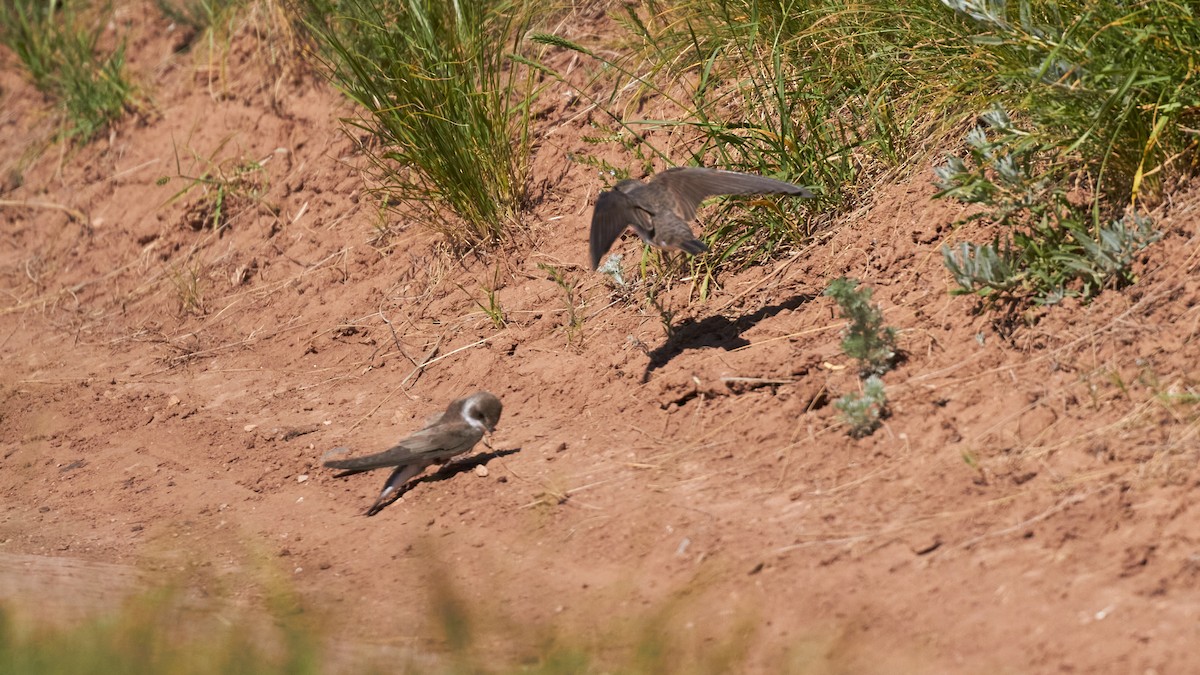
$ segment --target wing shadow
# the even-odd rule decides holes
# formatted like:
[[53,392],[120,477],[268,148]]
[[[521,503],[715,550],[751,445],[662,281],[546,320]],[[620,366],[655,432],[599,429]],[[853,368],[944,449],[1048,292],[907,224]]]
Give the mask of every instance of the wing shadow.
[[766,306],[752,313],[731,319],[720,315],[711,316],[699,321],[688,318],[680,323],[663,345],[649,352],[650,360],[646,367],[641,381],[646,384],[652,372],[664,366],[677,356],[687,350],[714,347],[728,351],[751,344],[740,334],[763,320],[772,317],[785,310],[794,310],[817,297],[810,294],[799,294],[777,304]]
[[464,459],[449,462],[443,465],[433,474],[418,477],[408,481],[400,488],[396,490],[388,500],[374,504],[364,515],[374,516],[398,500],[419,483],[428,483],[444,481],[454,477],[463,472],[472,470],[478,466],[485,465],[493,459],[513,454],[518,452],[522,449],[518,447],[513,449],[497,450],[472,455]]

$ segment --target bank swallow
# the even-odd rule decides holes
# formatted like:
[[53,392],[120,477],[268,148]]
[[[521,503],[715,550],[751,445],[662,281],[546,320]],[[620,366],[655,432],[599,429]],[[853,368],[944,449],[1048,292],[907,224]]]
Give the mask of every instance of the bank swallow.
[[346,470],[339,477],[386,467],[395,467],[378,498],[365,515],[372,516],[380,511],[399,488],[433,464],[441,464],[458,455],[471,449],[485,434],[493,431],[500,418],[502,407],[500,400],[489,392],[481,391],[467,397],[453,401],[443,413],[420,430],[403,439],[391,448],[380,453],[357,458],[324,461],[324,467]]
[[658,173],[645,183],[635,179],[622,180],[610,191],[602,192],[596,200],[590,232],[590,250],[592,270],[597,269],[601,259],[627,226],[632,228],[644,242],[666,249],[677,249],[694,255],[707,251],[708,247],[695,237],[688,224],[693,218],[700,203],[709,196],[779,193],[808,198],[816,196],[806,188],[782,181],[744,173],[698,167],[676,167]]

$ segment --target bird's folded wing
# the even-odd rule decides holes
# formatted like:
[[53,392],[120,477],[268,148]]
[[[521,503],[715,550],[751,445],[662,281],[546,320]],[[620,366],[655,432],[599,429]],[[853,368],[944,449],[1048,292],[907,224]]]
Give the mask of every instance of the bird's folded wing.
[[594,209],[590,232],[590,253],[592,270],[597,268],[604,254],[609,250],[613,243],[631,223],[637,223],[646,230],[650,229],[649,215],[636,207],[632,200],[622,192],[614,190],[599,194]]
[[429,463],[454,456],[470,448],[482,437],[482,433],[469,426],[463,425],[459,427],[440,427],[423,429],[404,439],[388,450],[371,455],[356,458],[324,461],[325,467],[357,472],[416,463]]
[[367,471],[379,468],[392,467],[410,463],[414,458],[412,451],[403,445],[397,445],[385,451],[371,455],[361,457],[338,460],[328,460],[323,463],[325,467],[352,471],[353,472]]
[[805,197],[814,197],[813,193],[803,187],[787,182],[765,177],[729,171],[699,167],[676,167],[659,173],[652,178],[652,182],[667,187],[676,198],[677,212],[685,222],[690,221],[701,202],[708,197],[718,195],[765,194],[777,193]]

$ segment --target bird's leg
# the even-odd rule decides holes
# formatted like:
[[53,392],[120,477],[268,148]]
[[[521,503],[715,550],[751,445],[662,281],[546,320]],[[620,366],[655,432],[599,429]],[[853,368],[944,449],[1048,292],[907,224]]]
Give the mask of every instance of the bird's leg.
[[388,478],[380,495],[365,515],[370,516],[375,515],[388,505],[399,498],[398,489],[411,479],[423,471],[427,467],[420,463],[404,465],[396,468]]

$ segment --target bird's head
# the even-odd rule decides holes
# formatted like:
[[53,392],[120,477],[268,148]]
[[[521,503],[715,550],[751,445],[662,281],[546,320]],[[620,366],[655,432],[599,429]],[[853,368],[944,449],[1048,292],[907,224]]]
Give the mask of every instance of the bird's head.
[[502,410],[502,405],[499,399],[491,393],[484,391],[480,391],[456,403],[461,403],[461,413],[464,420],[472,426],[477,428],[486,433],[493,432],[500,418]]

